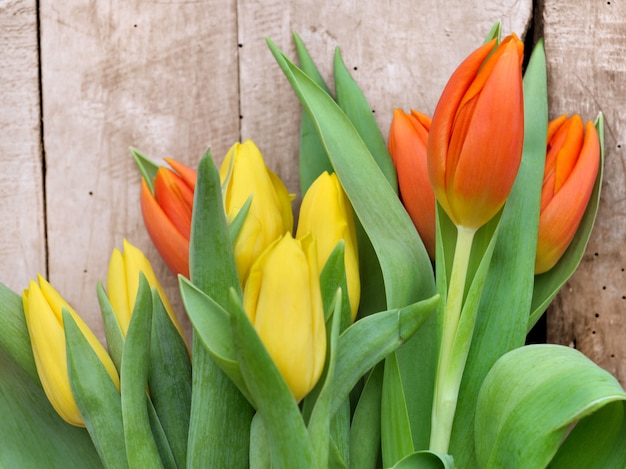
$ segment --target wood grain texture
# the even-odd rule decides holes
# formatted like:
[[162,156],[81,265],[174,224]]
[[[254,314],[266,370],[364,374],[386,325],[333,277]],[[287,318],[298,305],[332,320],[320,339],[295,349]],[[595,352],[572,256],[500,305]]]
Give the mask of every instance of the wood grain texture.
[[281,1],[238,0],[241,84],[242,138],[254,139],[275,171],[282,177],[291,191],[298,192],[297,152],[299,133],[299,110],[295,96],[267,48],[264,39],[269,37],[291,57],[295,59],[292,31],[300,35],[327,82],[331,83],[333,54],[336,47],[340,47],[346,65],[362,88],[374,111],[386,139],[394,108],[415,109],[428,113],[433,112],[439,96],[449,76],[464,57],[481,43],[494,22],[501,19],[505,33],[515,32],[522,36],[531,18],[532,4],[530,0],[498,0],[487,2],[452,0],[441,2],[413,1],[384,2],[332,1],[321,2],[310,0]]
[[570,2],[543,0],[543,30],[549,67],[550,115],[554,117],[562,113],[580,113],[584,120],[594,119],[600,110],[605,115],[605,143],[606,153],[605,174],[598,217],[586,254],[580,267],[563,289],[548,312],[548,341],[576,347],[601,366],[615,375],[624,386],[626,379],[626,256],[624,249],[626,226],[626,95],[623,90],[626,79],[626,5],[623,1],[585,0]]
[[46,274],[44,204],[42,185],[43,175],[41,160],[39,70],[36,2],[32,0],[14,0],[2,2],[0,6],[0,121],[0,218],[3,222],[2,233],[0,240],[0,281],[19,293],[28,286],[28,281],[39,273]]
[[47,209],[50,281],[103,337],[95,291],[97,279],[105,280],[110,255],[114,247],[121,248],[124,237],[144,251],[152,261],[159,277],[182,315],[182,309],[174,276],[167,270],[150,242],[142,222],[139,200],[140,176],[127,149],[132,145],[155,159],[170,156],[194,167],[209,145],[218,155],[224,152],[239,135],[238,82],[235,3],[218,0],[198,1],[126,1],[98,2],[86,0],[64,2],[40,1],[43,96],[45,129]]

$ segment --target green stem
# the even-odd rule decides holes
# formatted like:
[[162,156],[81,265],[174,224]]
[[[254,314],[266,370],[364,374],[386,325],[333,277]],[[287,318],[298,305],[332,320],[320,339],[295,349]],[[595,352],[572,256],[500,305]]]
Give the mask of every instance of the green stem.
[[[466,355],[453,357],[452,352],[454,346],[461,314],[467,273],[473,240],[476,230],[458,226],[457,237],[450,281],[443,316],[443,327],[439,353],[432,416],[432,426],[430,444],[430,450],[442,453],[447,453],[450,439],[464,364],[457,362],[466,360]],[[457,363],[453,363],[454,358]]]

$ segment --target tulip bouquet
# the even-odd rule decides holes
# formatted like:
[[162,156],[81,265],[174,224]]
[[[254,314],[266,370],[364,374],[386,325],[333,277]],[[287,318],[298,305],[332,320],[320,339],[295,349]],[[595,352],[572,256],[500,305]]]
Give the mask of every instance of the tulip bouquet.
[[333,96],[299,37],[295,36],[299,68],[269,40],[269,47],[302,104],[300,176],[303,197],[297,223],[292,212],[293,198],[252,141],[233,144],[218,170],[209,151],[194,170],[170,159],[166,168],[131,149],[142,176],[141,205],[146,229],[169,269],[178,276],[184,306],[194,331],[189,345],[146,257],[129,242],[111,256],[106,286],[97,287],[108,347],[106,351],[79,317],[44,278],[30,284],[21,297],[0,285],[3,308],[0,332],[0,412],[11,431],[3,437],[0,461],[4,466],[139,467],[459,468],[626,467],[626,393],[615,379],[574,349],[553,345],[524,346],[526,335],[580,262],[596,216],[602,176],[603,115],[585,125],[577,114],[549,121],[544,51],[540,41],[522,72],[523,44],[514,34],[501,40],[497,24],[484,42],[454,71],[431,118],[417,111],[395,111],[387,146],[361,91],[336,53]]

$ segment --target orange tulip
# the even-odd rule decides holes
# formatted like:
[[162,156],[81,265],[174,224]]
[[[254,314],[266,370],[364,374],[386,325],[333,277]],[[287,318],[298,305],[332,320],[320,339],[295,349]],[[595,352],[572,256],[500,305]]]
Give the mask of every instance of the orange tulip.
[[431,259],[435,258],[435,199],[428,175],[427,154],[427,147],[428,135],[431,124],[431,118],[414,110],[409,115],[396,108],[391,125],[388,148],[397,171],[400,194],[403,203],[424,244]]
[[500,210],[509,194],[517,173],[521,159],[524,124],[521,68],[523,57],[523,43],[513,34],[504,39],[498,47],[493,40],[474,51],[455,71],[445,88],[433,116],[428,143],[428,165],[430,179],[437,199],[455,225],[475,230],[487,222]]
[[540,209],[540,216],[535,267],[535,273],[539,274],[550,270],[562,256],[575,235],[589,201],[599,169],[600,147],[598,134],[592,122],[588,122],[583,130],[583,121],[579,115],[567,116],[563,115],[550,122],[548,129],[548,142]]
[[165,159],[175,171],[165,167],[160,167],[154,180],[154,195],[150,190],[146,182],[142,180],[141,200],[142,212],[146,228],[155,246],[169,268],[175,274],[180,273],[189,277],[189,243],[194,192],[196,180],[196,172],[181,163],[170,159]]

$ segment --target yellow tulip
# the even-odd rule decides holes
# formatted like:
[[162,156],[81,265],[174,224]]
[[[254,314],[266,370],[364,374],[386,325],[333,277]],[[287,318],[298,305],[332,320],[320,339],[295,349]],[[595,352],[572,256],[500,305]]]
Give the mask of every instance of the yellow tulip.
[[53,287],[43,277],[38,276],[39,286],[36,281],[31,281],[28,289],[24,291],[22,296],[26,321],[37,371],[46,395],[57,413],[67,422],[76,426],[85,426],[73,396],[70,385],[67,364],[65,334],[62,316],[63,307],[69,312],[79,328],[103,364],[115,385],[119,390],[119,377],[116,369],[105,349],[85,323]]
[[357,242],[352,209],[349,201],[335,173],[329,175],[328,172],[323,172],[311,185],[304,196],[301,207],[296,236],[297,240],[311,234],[317,242],[317,253],[318,269],[321,271],[338,242],[343,238],[345,245],[344,262],[345,266],[348,294],[350,302],[352,319],[354,321],[358,309],[360,298],[360,283]]
[[151,264],[142,251],[124,239],[123,244],[124,253],[114,248],[110,260],[107,281],[108,297],[123,335],[126,336],[137,295],[139,285],[140,271],[144,274],[150,286],[156,288],[170,318],[182,337],[184,337],[181,326],[165,293],[157,279]]
[[235,143],[228,152],[220,168],[220,175],[223,187],[225,211],[230,222],[234,219],[249,197],[253,196],[250,209],[234,246],[234,253],[240,281],[244,286],[251,267],[255,260],[268,245],[293,228],[293,217],[291,205],[291,198],[285,186],[275,174],[267,168],[260,150],[250,139],[242,143]]
[[252,266],[244,291],[244,307],[257,333],[297,401],[301,400],[316,384],[321,374],[324,364],[326,349],[326,336],[315,241],[311,236],[295,241],[289,232],[266,249]]

